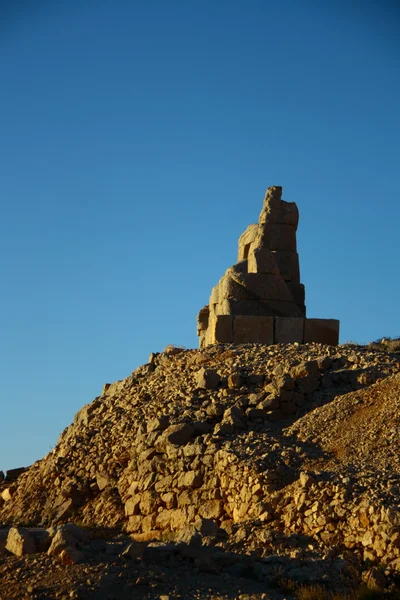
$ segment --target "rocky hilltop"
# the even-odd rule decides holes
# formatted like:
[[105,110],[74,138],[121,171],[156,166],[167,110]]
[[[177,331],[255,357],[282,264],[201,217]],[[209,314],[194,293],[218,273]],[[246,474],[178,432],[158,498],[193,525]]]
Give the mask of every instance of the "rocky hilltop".
[[[8,476],[0,486],[0,574],[0,596],[6,598],[28,597],[43,598],[301,598],[302,584],[323,590],[327,599],[332,590],[346,594],[363,583],[382,597],[394,598],[400,581],[400,443],[400,353],[388,350],[384,343],[375,346],[295,344],[213,344],[196,351],[173,348],[150,356],[149,361],[123,380],[104,387],[102,394],[80,410],[71,425],[64,430],[52,452],[13,479]],[[11,575],[18,568],[32,581]]]
[[386,341],[366,347],[352,345],[338,346],[339,322],[332,319],[306,319],[305,290],[300,278],[296,241],[298,206],[281,199],[282,187],[268,188],[258,223],[249,226],[239,240],[238,262],[221,278],[198,317],[199,351],[171,347],[155,355],[123,381],[105,385],[102,394],[81,409],[48,455],[28,468],[12,470],[0,479],[0,599],[90,598],[101,600],[195,598],[289,600],[356,600],[386,597],[399,600],[400,566],[400,343]]

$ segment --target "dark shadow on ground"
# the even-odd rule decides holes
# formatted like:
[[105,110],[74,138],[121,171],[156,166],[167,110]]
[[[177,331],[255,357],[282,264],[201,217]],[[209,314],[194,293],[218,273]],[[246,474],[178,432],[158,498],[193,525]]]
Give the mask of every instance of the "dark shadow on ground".
[[131,553],[122,554],[129,544],[127,536],[108,540],[97,539],[82,548],[85,558],[81,564],[63,566],[61,570],[76,574],[74,584],[67,590],[62,590],[62,578],[48,587],[44,581],[42,587],[38,586],[33,597],[37,600],[48,600],[52,598],[74,598],[82,600],[103,600],[160,599],[163,595],[172,599],[183,598],[219,599],[234,600],[243,595],[247,598],[276,600],[284,598],[289,600],[293,597],[282,587],[286,581],[296,581],[301,584],[320,584],[339,591],[349,588],[356,572],[356,567],[351,568],[349,562],[337,557],[323,560],[306,548],[311,541],[305,536],[288,536],[285,541],[283,533],[281,542],[289,548],[304,548],[308,556],[301,558],[272,555],[265,557],[224,550],[220,547],[200,545],[211,541],[206,539],[194,544],[163,542],[144,543],[140,557],[134,557],[137,548],[134,543]]

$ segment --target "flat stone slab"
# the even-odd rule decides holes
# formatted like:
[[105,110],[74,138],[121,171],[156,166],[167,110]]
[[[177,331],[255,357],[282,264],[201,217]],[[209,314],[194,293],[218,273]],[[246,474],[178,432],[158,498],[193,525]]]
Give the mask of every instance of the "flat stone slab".
[[285,251],[272,251],[281,274],[285,281],[296,283],[300,283],[299,258],[297,252]]
[[243,316],[235,316],[233,327],[233,340],[235,344],[246,343],[253,343],[274,344],[274,317],[254,316]]
[[228,315],[219,315],[216,317],[215,324],[214,335],[215,343],[229,343],[233,342],[233,320],[232,316]]
[[21,468],[17,468],[11,469],[6,471],[5,480],[6,481],[15,481],[20,475],[26,471],[28,467],[19,467]]
[[304,343],[318,343],[332,345],[337,345],[339,342],[339,321],[335,319],[313,319],[305,319],[304,336]]
[[250,251],[248,259],[248,273],[258,273],[280,275],[279,267],[278,266],[274,254],[267,248],[257,248]]
[[301,318],[279,317],[275,317],[275,343],[292,343],[297,342],[301,344],[303,343],[304,335],[304,325],[305,319]]

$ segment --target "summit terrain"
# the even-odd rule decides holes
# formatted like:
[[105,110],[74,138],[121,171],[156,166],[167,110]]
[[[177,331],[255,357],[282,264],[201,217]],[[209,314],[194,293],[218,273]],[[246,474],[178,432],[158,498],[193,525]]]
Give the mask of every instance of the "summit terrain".
[[320,344],[247,344],[213,344],[196,351],[171,347],[155,355],[124,380],[105,385],[102,394],[78,412],[73,423],[62,432],[54,450],[25,470],[8,472],[0,487],[0,598],[8,598],[171,598],[287,598],[358,598],[364,586],[371,598],[398,598],[400,575],[400,446],[400,355],[397,347],[385,344],[328,346]]

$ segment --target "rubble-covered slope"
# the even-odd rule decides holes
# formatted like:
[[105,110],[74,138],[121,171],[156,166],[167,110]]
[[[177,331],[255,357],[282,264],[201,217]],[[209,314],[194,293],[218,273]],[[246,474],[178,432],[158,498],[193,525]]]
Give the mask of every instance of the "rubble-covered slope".
[[[306,535],[321,549],[345,546],[366,559],[384,563],[400,571],[399,454],[400,356],[359,346],[283,345],[213,345],[201,350],[173,349],[151,357],[150,362],[134,371],[129,378],[105,387],[102,395],[84,407],[61,435],[55,449],[12,482],[2,484],[1,524],[47,525],[71,520],[98,527],[121,527],[141,540],[175,534],[199,519],[210,519],[227,531],[232,548],[237,542],[264,555],[277,551],[276,535]],[[238,534],[241,527],[247,528],[245,539]]]

